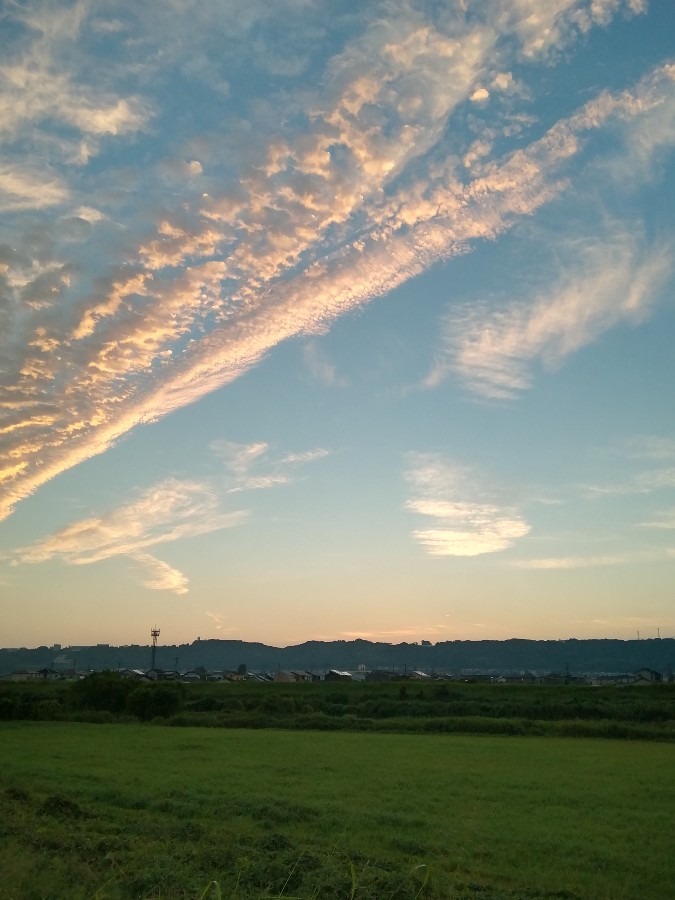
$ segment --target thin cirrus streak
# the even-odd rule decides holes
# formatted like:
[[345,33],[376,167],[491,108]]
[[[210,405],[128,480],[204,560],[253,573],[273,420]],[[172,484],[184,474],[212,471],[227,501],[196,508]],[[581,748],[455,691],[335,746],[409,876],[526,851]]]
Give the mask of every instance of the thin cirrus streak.
[[640,551],[618,554],[540,558],[511,561],[509,565],[514,568],[529,570],[553,571],[558,570],[569,570],[602,567],[612,567],[637,563],[667,561],[675,559],[675,548],[660,549]]
[[657,518],[650,521],[641,522],[639,523],[640,527],[670,530],[675,530],[675,508],[663,512],[657,515]]
[[[261,165],[244,168],[232,189],[226,190],[211,178],[208,191],[197,191],[205,167],[195,158],[189,163],[189,202],[163,213],[135,244],[119,245],[119,264],[88,283],[77,265],[42,250],[40,259],[15,254],[8,262],[7,289],[27,299],[3,333],[9,351],[0,401],[8,426],[2,437],[0,518],[53,476],[106,449],[135,426],[156,419],[234,380],[286,337],[323,332],[337,317],[383,294],[441,260],[467,251],[474,240],[494,237],[560,194],[566,187],[566,166],[582,148],[584,135],[617,118],[635,124],[672,89],[673,71],[663,66],[631,91],[601,96],[527,146],[492,160],[481,150],[468,178],[455,170],[454,155],[431,166],[425,158],[437,148],[448,121],[463,104],[485,100],[480,84],[510,85],[507,75],[491,69],[507,52],[497,44],[497,25],[521,37],[528,59],[572,39],[571,34],[604,22],[611,5],[597,3],[580,18],[580,3],[560,2],[548,18],[533,18],[533,6],[523,1],[488,7],[488,19],[451,35],[407,15],[405,7],[387,23],[379,20],[328,65],[323,99],[310,98],[304,132],[269,139]],[[104,135],[116,140],[145,128],[157,111],[139,96],[114,96],[109,89],[86,95],[81,116],[73,113],[71,80],[56,82],[64,120],[81,133],[86,158],[99,152]],[[63,217],[69,241],[86,234],[82,247],[116,236],[112,221],[91,203],[94,214]],[[25,81],[31,122],[43,120],[45,104],[31,81]],[[329,151],[337,144],[345,149],[340,167]],[[82,210],[83,198],[73,191],[73,210]]]

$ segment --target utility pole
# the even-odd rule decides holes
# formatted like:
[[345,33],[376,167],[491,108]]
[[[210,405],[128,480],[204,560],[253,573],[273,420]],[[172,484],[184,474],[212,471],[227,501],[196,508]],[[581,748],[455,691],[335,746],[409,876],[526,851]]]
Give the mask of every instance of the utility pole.
[[155,626],[151,629],[152,644],[151,657],[151,670],[155,670],[155,660],[156,656],[157,640],[160,634],[160,629]]

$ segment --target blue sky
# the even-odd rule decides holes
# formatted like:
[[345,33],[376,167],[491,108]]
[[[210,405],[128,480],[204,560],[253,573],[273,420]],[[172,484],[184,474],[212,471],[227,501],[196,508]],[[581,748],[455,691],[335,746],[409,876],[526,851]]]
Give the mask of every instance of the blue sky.
[[675,353],[675,105],[674,8],[670,0],[463,0],[318,3],[305,0],[164,3],[84,2],[13,2],[0,11],[0,214],[0,589],[3,599],[2,645],[145,643],[155,623],[168,644],[218,636],[284,645],[311,639],[418,640],[666,636],[675,635]]

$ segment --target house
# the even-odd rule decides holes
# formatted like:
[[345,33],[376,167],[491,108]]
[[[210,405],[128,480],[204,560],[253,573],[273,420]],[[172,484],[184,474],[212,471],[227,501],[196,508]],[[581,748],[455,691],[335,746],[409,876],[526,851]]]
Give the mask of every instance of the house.
[[313,675],[309,672],[305,671],[298,671],[294,670],[290,673],[293,675],[295,681],[304,683],[307,682],[311,682],[315,680]]
[[631,683],[634,685],[650,685],[664,682],[663,681],[663,677],[661,673],[650,668],[645,667],[635,672],[635,677]]
[[38,676],[42,679],[51,681],[56,680],[60,678],[60,673],[48,667],[38,670]]
[[39,679],[41,677],[36,669],[17,669],[10,673],[9,678],[10,681],[31,681]]
[[149,677],[143,670],[137,669],[124,668],[126,669],[119,670],[118,674],[122,677],[141,681],[147,681],[151,679]]
[[352,676],[350,672],[331,669],[326,673],[325,677],[325,681],[352,681]]

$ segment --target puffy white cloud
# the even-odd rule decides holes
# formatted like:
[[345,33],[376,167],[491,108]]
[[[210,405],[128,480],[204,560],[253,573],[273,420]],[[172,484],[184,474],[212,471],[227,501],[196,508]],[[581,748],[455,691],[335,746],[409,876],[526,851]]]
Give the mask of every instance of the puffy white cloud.
[[475,103],[480,103],[484,102],[488,100],[490,95],[488,90],[483,87],[479,87],[470,96],[470,100]]
[[406,509],[419,516],[431,517],[435,527],[416,529],[412,532],[413,538],[424,547],[430,556],[445,556],[468,557],[503,551],[514,545],[516,541],[529,533],[530,527],[514,507],[487,501],[484,488],[479,488],[474,474],[467,468],[454,465],[436,454],[415,454],[409,454],[409,467],[405,475],[414,495],[406,504]]

